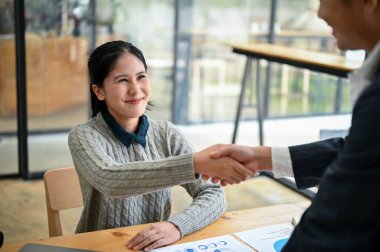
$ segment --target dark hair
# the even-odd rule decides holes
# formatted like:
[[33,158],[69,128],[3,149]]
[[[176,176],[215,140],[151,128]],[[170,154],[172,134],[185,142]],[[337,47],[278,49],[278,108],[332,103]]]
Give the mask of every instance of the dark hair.
[[[92,113],[92,117],[95,117],[98,112],[102,110],[107,108],[105,101],[99,100],[95,94],[92,89],[92,85],[94,84],[101,88],[103,87],[104,81],[107,76],[114,67],[118,58],[127,52],[134,54],[143,64],[146,72],[147,71],[147,67],[145,59],[143,53],[136,47],[129,42],[121,41],[112,41],[101,45],[95,49],[91,54],[88,61],[88,69],[90,92]],[[152,105],[149,101],[147,105]]]

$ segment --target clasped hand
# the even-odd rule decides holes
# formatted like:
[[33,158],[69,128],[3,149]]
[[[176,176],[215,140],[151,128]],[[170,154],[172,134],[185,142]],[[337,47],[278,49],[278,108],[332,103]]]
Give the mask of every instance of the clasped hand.
[[272,170],[271,157],[271,148],[261,146],[257,147],[253,147],[231,144],[217,144],[194,154],[193,156],[194,160],[195,172],[202,175],[203,180],[204,179],[212,178],[212,182],[216,183],[220,182],[224,186],[230,184],[234,184],[239,183],[257,175],[259,170]]

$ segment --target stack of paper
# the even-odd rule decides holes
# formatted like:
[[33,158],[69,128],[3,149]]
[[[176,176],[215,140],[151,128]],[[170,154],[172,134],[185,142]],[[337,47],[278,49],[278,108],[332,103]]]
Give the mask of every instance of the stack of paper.
[[247,244],[259,252],[279,252],[285,245],[293,230],[293,224],[288,223],[281,224],[257,228],[241,232],[234,233],[235,236],[241,240],[241,241],[230,235],[220,236],[187,243],[169,246],[153,250],[150,252],[252,252],[253,250],[245,244]]

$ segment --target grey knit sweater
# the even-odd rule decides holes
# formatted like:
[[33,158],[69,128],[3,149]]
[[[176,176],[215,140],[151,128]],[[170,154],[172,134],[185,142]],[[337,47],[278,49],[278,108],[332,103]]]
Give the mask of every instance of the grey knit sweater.
[[[223,214],[226,208],[226,202],[224,192],[220,186],[194,178],[194,171],[191,153],[193,149],[183,134],[170,122],[149,120],[149,128],[146,136],[147,144],[145,148],[135,142],[128,148],[119,141],[105,122],[102,116],[100,112],[96,117],[91,119],[86,123],[74,127],[69,134],[69,145],[74,163],[80,180],[84,203],[84,208],[77,227],[76,232],[83,232],[169,220],[178,227],[182,236],[193,232],[213,222]],[[178,184],[182,185],[193,198],[192,204],[186,209],[171,217],[171,204],[170,187]]]

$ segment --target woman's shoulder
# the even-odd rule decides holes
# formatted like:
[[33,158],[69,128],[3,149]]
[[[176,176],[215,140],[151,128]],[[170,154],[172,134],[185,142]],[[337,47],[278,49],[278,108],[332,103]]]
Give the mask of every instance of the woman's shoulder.
[[71,128],[69,134],[73,134],[75,132],[80,132],[89,131],[93,130],[96,118],[90,118],[88,121],[77,125]]
[[150,127],[154,129],[165,130],[167,130],[173,128],[178,128],[172,122],[164,120],[157,120],[148,118],[149,126]]
[[85,139],[92,138],[97,138],[103,136],[103,137],[107,135],[107,128],[103,126],[103,125],[97,122],[97,118],[90,118],[88,121],[77,125],[72,128],[69,133],[69,139],[72,138],[81,138]]
[[172,139],[176,140],[181,141],[187,140],[187,138],[183,131],[181,130],[179,126],[176,125],[169,121],[163,120],[151,120],[149,119],[150,126],[149,126],[151,134],[155,135],[156,136],[161,136],[166,138],[164,139]]
[[156,120],[148,119],[149,121],[149,127],[151,134],[155,135],[156,136],[162,136],[166,138],[184,138],[184,134],[180,128],[171,122],[170,121],[162,120]]
[[107,132],[107,129],[100,124],[96,122],[96,118],[91,118],[86,122],[77,125],[72,128],[69,133],[68,136],[69,145],[72,145],[74,143],[80,143],[83,145],[94,144],[103,144],[112,141],[109,132]]

